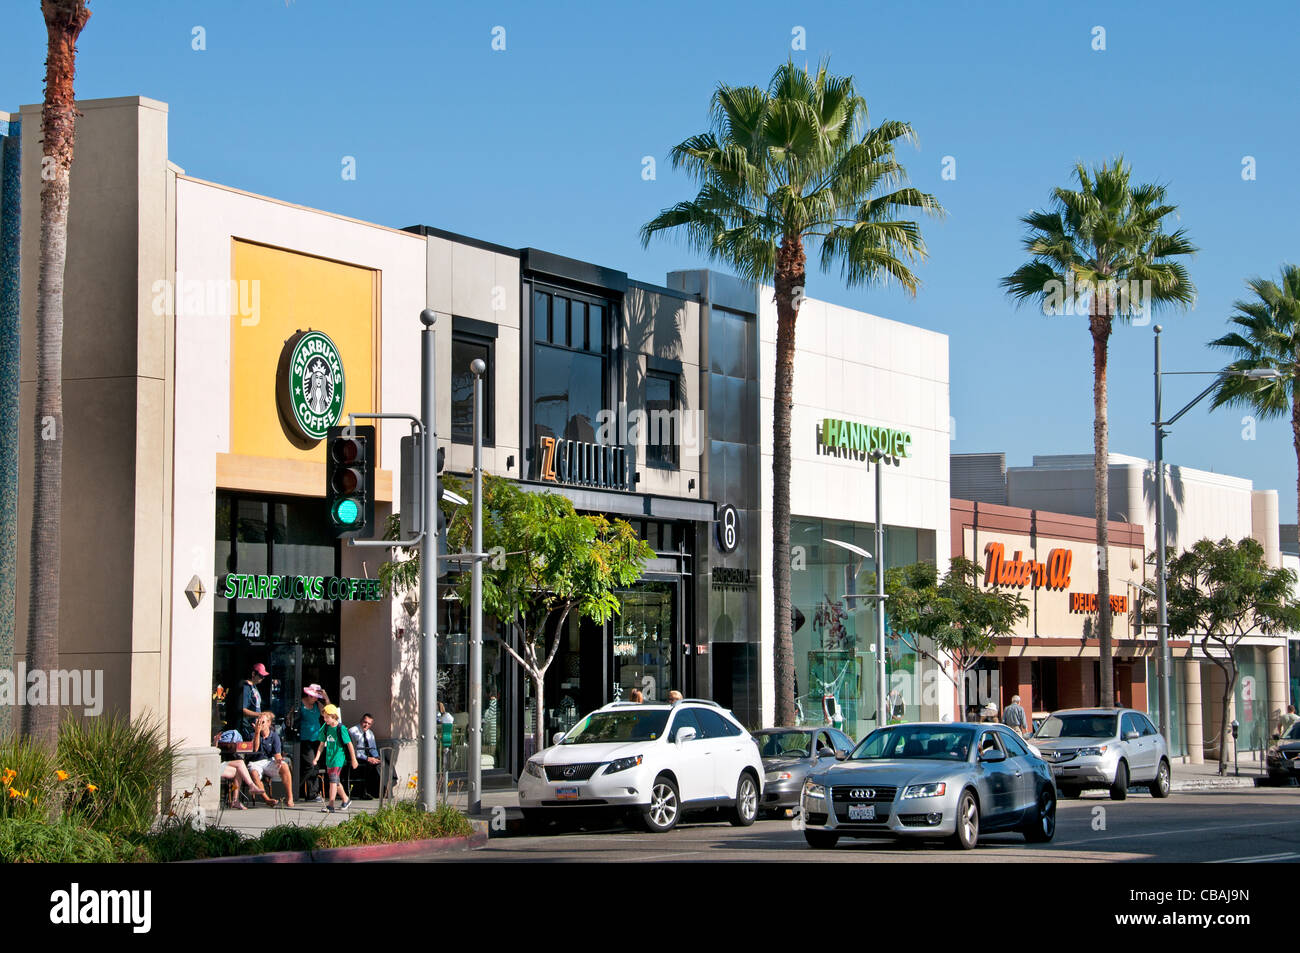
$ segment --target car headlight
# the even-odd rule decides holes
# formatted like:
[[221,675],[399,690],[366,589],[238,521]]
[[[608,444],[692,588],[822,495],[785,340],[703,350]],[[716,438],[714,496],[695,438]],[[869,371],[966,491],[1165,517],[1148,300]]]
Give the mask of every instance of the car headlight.
[[612,761],[606,767],[604,774],[610,774],[626,770],[640,765],[643,760],[643,756],[637,755]]
[[824,785],[807,780],[803,788],[803,796],[806,798],[812,798],[825,799],[825,789]]
[[1101,745],[1099,746],[1094,746],[1081,748],[1077,750],[1076,755],[1082,757],[1090,756],[1097,757],[1104,755],[1108,749],[1108,745]]
[[545,780],[545,773],[543,768],[539,762],[535,760],[529,760],[526,764],[525,769],[526,773],[534,777]]
[[946,792],[946,784],[942,782],[934,782],[907,786],[904,790],[900,799],[922,798],[943,796]]
[[765,777],[767,781],[777,782],[788,780],[793,776],[790,772],[768,772]]

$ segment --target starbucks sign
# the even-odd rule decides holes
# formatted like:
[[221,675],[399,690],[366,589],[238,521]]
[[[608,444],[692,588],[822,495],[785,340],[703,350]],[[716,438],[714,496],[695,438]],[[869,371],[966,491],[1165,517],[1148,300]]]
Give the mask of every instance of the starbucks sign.
[[324,332],[310,330],[296,332],[286,343],[280,359],[277,376],[277,402],[283,422],[293,436],[302,442],[314,443],[326,437],[329,428],[336,425],[341,416],[345,393],[345,379],[342,360],[335,343]]

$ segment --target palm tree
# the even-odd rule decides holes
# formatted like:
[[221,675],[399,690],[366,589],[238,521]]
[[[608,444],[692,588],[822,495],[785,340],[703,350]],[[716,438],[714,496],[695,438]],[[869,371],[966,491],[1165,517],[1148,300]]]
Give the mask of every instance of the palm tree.
[[1183,264],[1174,258],[1196,252],[1182,229],[1164,232],[1165,219],[1176,214],[1176,206],[1166,204],[1165,186],[1130,184],[1131,169],[1119,159],[1090,171],[1080,164],[1073,170],[1078,189],[1055,188],[1050,210],[1032,212],[1021,219],[1028,229],[1023,248],[1034,257],[1000,282],[1010,296],[1020,302],[1033,297],[1042,301],[1044,314],[1087,314],[1093,349],[1095,509],[1098,562],[1097,594],[1102,706],[1113,707],[1112,622],[1108,564],[1108,442],[1107,347],[1116,316],[1125,322],[1140,314],[1148,320],[1153,307],[1169,304],[1190,305],[1196,293]]
[[[63,438],[62,379],[63,294],[71,168],[76,114],[74,88],[76,42],[90,15],[86,0],[41,0],[48,38],[42,129],[42,158],[41,217],[36,320],[37,370],[34,428],[35,461],[30,564],[30,591],[27,632],[27,662],[31,669],[49,672],[58,667],[62,454]],[[59,712],[55,704],[23,706],[22,733],[52,748],[56,742]]]
[[[1235,312],[1228,321],[1238,329],[1211,342],[1209,346],[1234,351],[1237,359],[1228,365],[1213,398],[1212,408],[1226,404],[1251,407],[1259,417],[1266,419],[1280,416],[1290,409],[1294,448],[1297,458],[1297,496],[1300,501],[1300,404],[1295,391],[1297,375],[1300,371],[1300,266],[1282,265],[1280,285],[1258,277],[1248,280],[1247,285],[1255,295],[1255,300],[1234,302]],[[1251,378],[1235,372],[1270,369],[1279,372],[1280,376],[1271,378]]]
[[904,185],[907,174],[894,155],[897,141],[915,141],[911,125],[896,120],[869,126],[866,104],[850,77],[831,76],[823,63],[814,74],[789,62],[777,68],[767,88],[719,85],[711,100],[712,128],[672,148],[673,168],[684,168],[701,186],[696,198],[668,208],[641,229],[643,245],[660,232],[678,229],[691,248],[734,269],[745,280],[774,285],[778,324],[774,402],[773,585],[775,630],[776,723],[794,724],[795,713],[790,576],[790,506],[791,424],[796,316],[805,288],[807,253],[818,254],[823,272],[837,265],[848,286],[896,282],[914,294],[920,282],[908,266],[926,256],[918,223],[898,217],[907,209],[943,214],[935,197]]

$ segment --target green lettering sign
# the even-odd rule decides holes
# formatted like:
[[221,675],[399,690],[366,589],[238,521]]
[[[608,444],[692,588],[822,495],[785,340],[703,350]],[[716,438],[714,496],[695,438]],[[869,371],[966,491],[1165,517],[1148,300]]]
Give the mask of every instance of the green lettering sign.
[[822,451],[842,456],[844,451],[854,455],[870,456],[877,453],[894,458],[911,457],[912,435],[906,431],[831,418],[824,418],[821,425],[819,446]]

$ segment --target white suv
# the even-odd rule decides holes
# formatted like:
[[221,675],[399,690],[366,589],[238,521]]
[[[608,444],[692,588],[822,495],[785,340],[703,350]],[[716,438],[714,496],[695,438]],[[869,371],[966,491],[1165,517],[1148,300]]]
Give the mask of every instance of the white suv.
[[730,807],[732,824],[746,827],[754,822],[761,798],[764,773],[757,744],[730,713],[711,701],[686,700],[675,705],[616,702],[583,717],[557,744],[530,758],[519,781],[519,799],[526,823],[537,824],[582,809],[619,809],[634,814],[651,833],[673,829],[683,811]]

